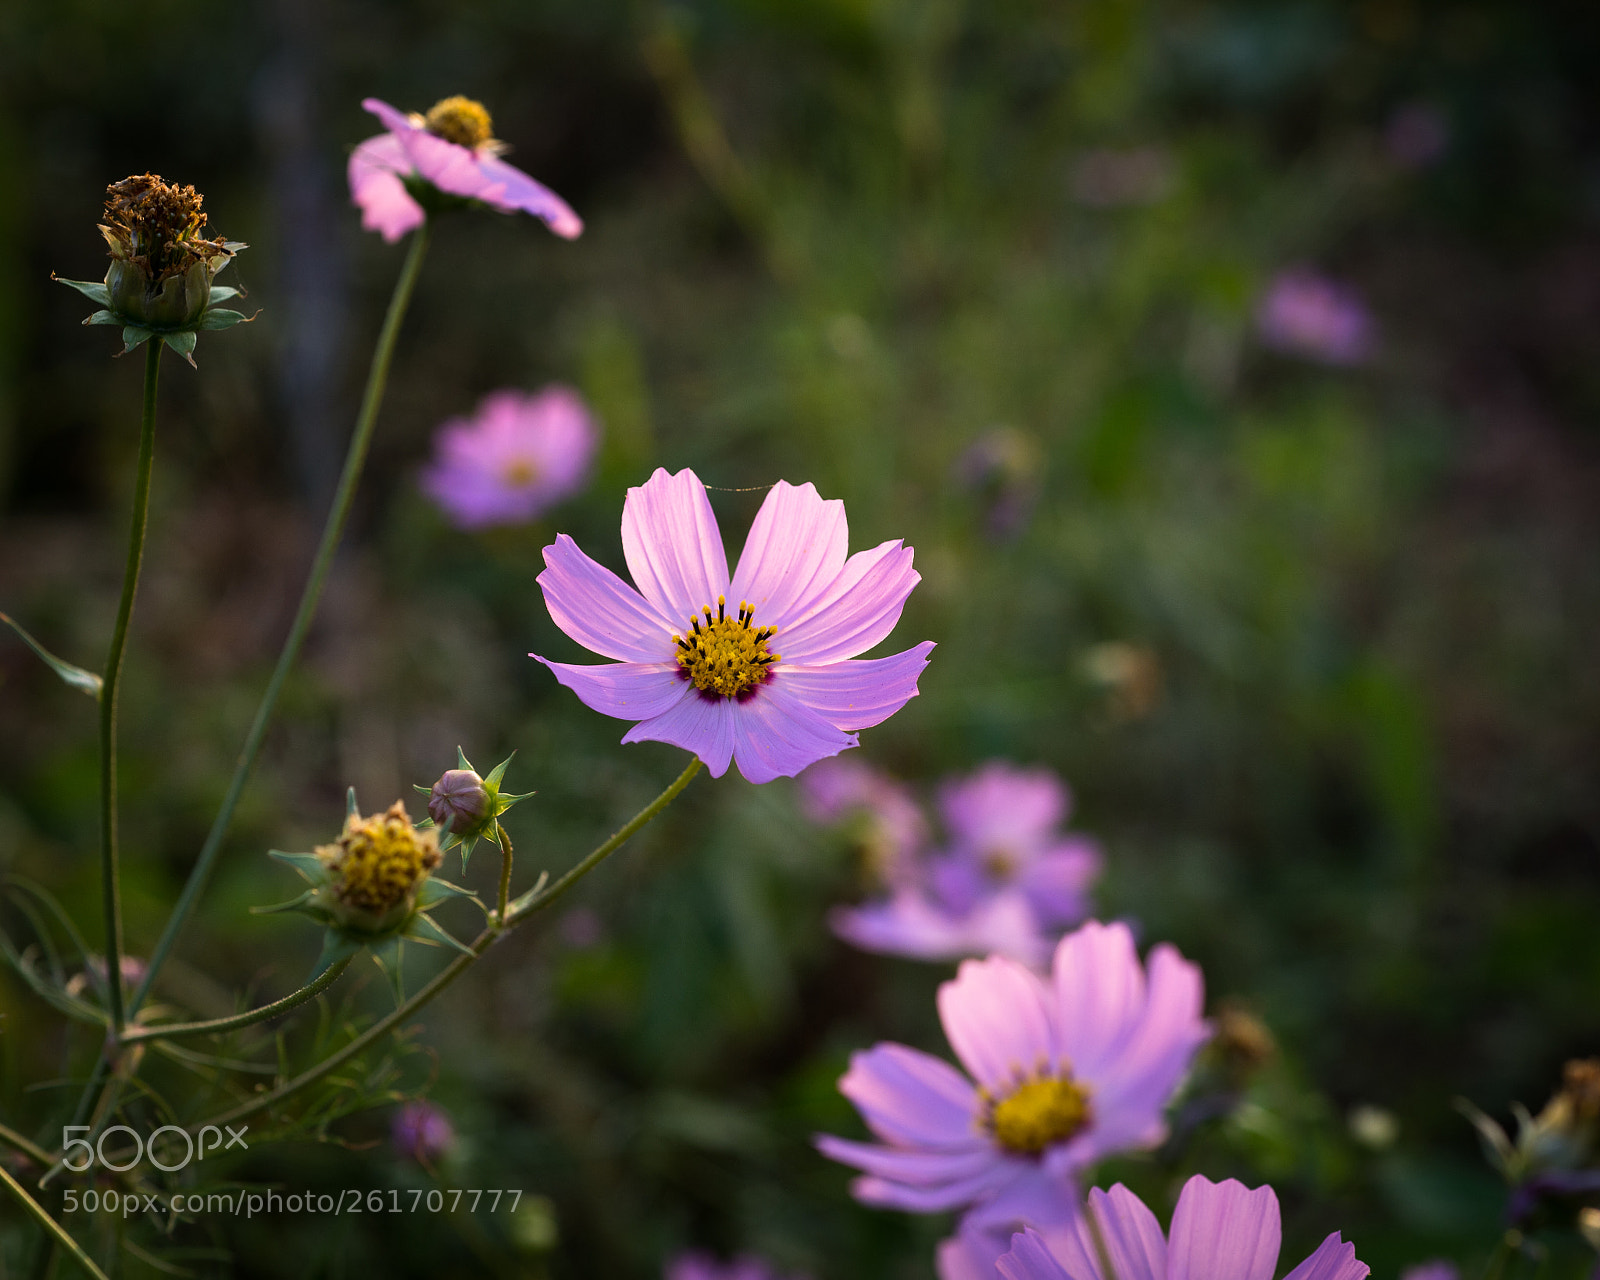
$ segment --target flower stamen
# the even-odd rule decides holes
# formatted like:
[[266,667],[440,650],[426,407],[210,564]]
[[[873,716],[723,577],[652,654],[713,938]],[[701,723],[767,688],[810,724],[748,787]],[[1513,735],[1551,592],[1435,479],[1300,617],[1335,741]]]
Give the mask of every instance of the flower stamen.
[[336,843],[316,849],[317,857],[333,872],[336,894],[341,903],[356,910],[382,916],[408,901],[420,884],[442,859],[433,831],[416,831],[402,802],[396,801],[385,813],[364,818],[352,813]]
[[1093,1121],[1089,1087],[1074,1079],[1068,1070],[1059,1075],[1042,1074],[1021,1078],[1010,1092],[999,1098],[983,1091],[984,1108],[980,1123],[1004,1149],[1016,1154],[1037,1157],[1052,1145],[1070,1139]]
[[704,622],[692,617],[685,635],[674,634],[672,638],[679,651],[676,657],[681,676],[691,681],[701,693],[712,697],[743,698],[767,679],[772,664],[782,656],[769,650],[768,641],[775,635],[776,627],[753,627],[753,608],[746,602],[741,602],[737,619],[728,619],[725,612],[726,598],[719,595],[715,617],[709,605],[703,608]]
[[440,100],[424,116],[424,127],[430,132],[460,146],[476,149],[492,141],[491,118],[486,108],[479,102],[460,95],[456,95]]

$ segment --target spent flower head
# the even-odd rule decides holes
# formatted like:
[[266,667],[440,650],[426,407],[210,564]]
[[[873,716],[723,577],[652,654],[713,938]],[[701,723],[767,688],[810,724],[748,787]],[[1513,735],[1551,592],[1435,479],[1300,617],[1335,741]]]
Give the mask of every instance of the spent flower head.
[[192,364],[197,331],[230,327],[247,319],[243,314],[213,305],[236,295],[237,289],[213,286],[214,278],[245,244],[201,235],[207,223],[202,197],[192,185],[167,184],[157,175],[148,173],[129,177],[108,186],[101,230],[112,260],[103,283],[60,279],[103,307],[84,323],[122,325],[126,353],[152,338],[160,338]]
[[259,913],[299,911],[326,925],[324,946],[312,978],[368,947],[400,995],[400,969],[403,939],[469,951],[426,914],[447,897],[463,896],[476,901],[468,891],[432,876],[442,857],[435,831],[415,827],[402,801],[397,801],[384,813],[362,816],[350,789],[345,823],[338,838],[306,854],[270,850],[269,855],[293,867],[311,886],[294,900],[255,910]]
[[347,173],[353,202],[362,210],[364,228],[377,231],[391,244],[422,224],[430,214],[456,207],[482,206],[501,212],[524,211],[544,221],[555,234],[571,240],[581,233],[584,224],[560,197],[499,157],[506,146],[493,138],[490,115],[480,102],[457,95],[439,101],[425,114],[407,114],[375,98],[364,99],[362,106],[380,119],[388,131],[361,142],[351,154]]

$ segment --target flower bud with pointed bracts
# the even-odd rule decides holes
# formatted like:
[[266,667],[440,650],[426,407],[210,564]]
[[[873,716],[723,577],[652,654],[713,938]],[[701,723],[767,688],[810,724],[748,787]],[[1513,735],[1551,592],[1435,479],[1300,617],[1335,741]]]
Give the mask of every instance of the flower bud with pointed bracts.
[[449,826],[451,831],[462,838],[482,834],[487,823],[492,820],[492,800],[482,778],[470,767],[447,770],[434,784],[430,793],[427,808],[429,816],[438,827]]

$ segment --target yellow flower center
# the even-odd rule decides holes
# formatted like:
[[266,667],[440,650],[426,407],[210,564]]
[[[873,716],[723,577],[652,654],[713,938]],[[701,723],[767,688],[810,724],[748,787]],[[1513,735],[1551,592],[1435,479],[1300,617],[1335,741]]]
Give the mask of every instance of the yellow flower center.
[[997,848],[989,851],[984,857],[982,863],[985,872],[993,879],[1002,882],[1007,882],[1014,878],[1018,869],[1018,859],[1009,849]]
[[316,849],[318,857],[335,873],[335,891],[341,901],[350,906],[381,915],[402,904],[442,858],[433,831],[416,831],[402,802],[396,801],[385,814],[364,818],[351,814],[337,843]]
[[507,461],[500,471],[501,479],[508,487],[519,488],[530,486],[538,478],[538,469],[531,459],[518,457]]
[[998,1099],[986,1096],[985,1125],[1002,1147],[1020,1155],[1039,1156],[1050,1146],[1073,1137],[1091,1122],[1092,1113],[1088,1088],[1072,1079],[1069,1073],[1060,1077],[1040,1076],[1022,1080],[1008,1095]]
[[485,107],[478,101],[458,95],[439,100],[426,114],[423,124],[428,131],[453,143],[475,149],[492,140],[491,118]]
[[704,608],[704,621],[694,617],[685,635],[674,635],[673,639],[678,648],[677,662],[680,669],[702,693],[725,698],[741,697],[766,680],[771,664],[782,656],[769,650],[768,643],[776,628],[752,626],[753,611],[748,603],[741,602],[737,619],[725,617],[725,597],[719,596],[715,617],[709,605]]

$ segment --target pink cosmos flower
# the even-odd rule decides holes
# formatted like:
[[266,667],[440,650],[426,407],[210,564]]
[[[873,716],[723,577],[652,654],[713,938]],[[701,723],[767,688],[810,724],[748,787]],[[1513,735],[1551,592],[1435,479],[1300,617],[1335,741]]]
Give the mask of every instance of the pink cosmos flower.
[[664,1280],[785,1280],[766,1260],[751,1255],[742,1255],[727,1263],[721,1263],[711,1255],[700,1251],[690,1251],[679,1254],[669,1262],[664,1271]]
[[[1281,1244],[1280,1210],[1274,1191],[1266,1186],[1249,1190],[1233,1179],[1217,1184],[1197,1175],[1186,1182],[1173,1215],[1170,1237],[1164,1237],[1153,1213],[1123,1185],[1090,1191],[1086,1213],[1094,1215],[1116,1280],[1272,1280]],[[1012,1250],[997,1261],[998,1272],[1007,1280],[1106,1280],[1089,1224],[1082,1219],[1050,1240],[1031,1229],[1015,1235]],[[1371,1268],[1356,1259],[1354,1248],[1335,1231],[1284,1280],[1365,1280]]]
[[889,886],[914,884],[918,874],[917,857],[927,839],[927,824],[920,808],[906,787],[866,764],[848,759],[827,759],[807,768],[798,778],[801,809],[812,822],[826,826],[850,818],[859,824],[859,833],[872,873]]
[[391,244],[423,223],[427,213],[407,187],[407,180],[422,180],[445,194],[481,202],[501,212],[524,211],[544,221],[556,235],[572,240],[584,229],[581,220],[559,196],[499,157],[503,145],[492,139],[488,114],[481,105],[464,98],[448,98],[435,105],[426,116],[407,114],[373,97],[361,105],[381,120],[388,132],[365,140],[353,150],[347,167],[353,202],[362,209],[364,229],[377,231]]
[[1364,361],[1370,353],[1372,338],[1372,319],[1367,309],[1351,289],[1302,268],[1278,274],[1263,297],[1257,310],[1257,326],[1264,342],[1275,348],[1329,364],[1352,365]]
[[525,523],[584,485],[598,441],[598,431],[581,397],[571,388],[553,385],[535,395],[507,389],[485,396],[472,419],[453,419],[440,428],[435,440],[436,457],[420,479],[423,489],[462,529],[479,529],[493,525]]
[[938,994],[940,1018],[952,1046],[973,1080],[939,1059],[899,1044],[882,1044],[854,1056],[840,1086],[882,1145],[822,1136],[816,1142],[822,1153],[863,1171],[852,1191],[864,1203],[921,1213],[965,1208],[962,1236],[991,1239],[993,1260],[1018,1225],[1063,1225],[1078,1214],[1076,1175],[1112,1151],[1154,1146],[1165,1136],[1165,1107],[1209,1029],[1201,1018],[1201,972],[1166,943],[1151,950],[1147,977],[1126,925],[1088,922],[1057,945],[1049,981],[1004,956],[965,962]]
[[426,1165],[450,1152],[455,1145],[456,1135],[448,1116],[439,1108],[423,1099],[405,1103],[395,1114],[391,1123],[391,1141],[397,1153]]
[[847,558],[847,525],[842,501],[822,501],[813,486],[777,482],[762,504],[731,578],[720,533],[703,485],[694,472],[657,470],[645,485],[628,490],[622,520],[623,551],[637,590],[584,554],[566,534],[544,549],[546,570],[538,577],[553,621],[577,642],[617,663],[573,666],[532,655],[594,711],[637,722],[621,741],[664,741],[697,754],[716,778],[735,760],[743,777],[756,784],[794,773],[858,744],[854,731],[881,723],[913,697],[932,642],[882,659],[852,660],[888,636],[919,576],[912,568],[912,550],[895,539]]
[[1024,769],[996,760],[966,778],[945,783],[939,804],[950,838],[948,846],[929,861],[925,885],[918,889],[902,886],[886,900],[836,912],[831,920],[836,933],[862,948],[926,959],[947,959],[986,953],[1006,954],[1034,968],[1047,965],[1058,932],[1088,914],[1087,888],[1100,871],[1101,857],[1092,840],[1058,831],[1069,810],[1070,794],[1058,777],[1046,768]]

